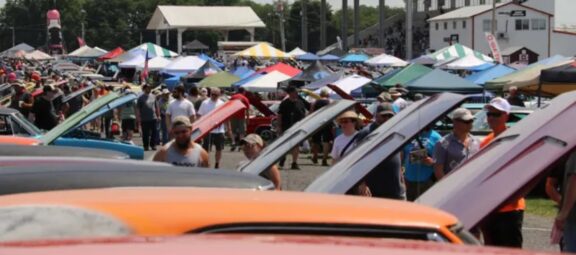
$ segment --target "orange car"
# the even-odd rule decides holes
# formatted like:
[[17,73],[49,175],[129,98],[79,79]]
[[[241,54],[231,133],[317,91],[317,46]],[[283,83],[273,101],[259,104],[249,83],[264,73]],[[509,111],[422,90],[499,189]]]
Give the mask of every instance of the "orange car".
[[37,145],[41,144],[41,141],[37,139],[30,137],[9,136],[1,136],[0,134],[0,144],[5,144],[24,145]]
[[[288,192],[257,192],[241,190],[208,188],[153,188],[118,188],[45,192],[10,195],[0,197],[0,228],[21,224],[9,233],[0,233],[0,240],[43,239],[54,237],[55,233],[62,237],[120,236],[133,234],[142,235],[177,235],[189,233],[250,233],[316,235],[414,239],[442,242],[477,244],[477,241],[469,233],[463,230],[455,217],[441,211],[411,203],[382,199],[374,203],[374,199],[358,197]],[[35,230],[27,237],[18,231]],[[81,226],[98,226],[99,229],[90,228]],[[77,226],[76,231],[70,226]],[[82,231],[97,231],[88,233]]]

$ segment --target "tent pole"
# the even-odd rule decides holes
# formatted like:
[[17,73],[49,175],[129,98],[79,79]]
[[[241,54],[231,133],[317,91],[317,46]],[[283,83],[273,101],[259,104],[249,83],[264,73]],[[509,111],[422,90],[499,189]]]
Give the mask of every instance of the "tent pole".
[[541,99],[542,85],[542,81],[539,81],[538,91],[537,94],[538,98],[537,105],[539,109],[541,106]]

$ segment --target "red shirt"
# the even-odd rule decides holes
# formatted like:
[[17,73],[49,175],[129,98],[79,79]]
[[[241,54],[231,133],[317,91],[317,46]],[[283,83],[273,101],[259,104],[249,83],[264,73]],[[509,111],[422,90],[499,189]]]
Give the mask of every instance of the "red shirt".
[[247,112],[250,106],[250,103],[247,97],[240,93],[237,93],[233,95],[229,98],[232,100],[236,99],[239,100],[247,107],[245,111],[241,111],[237,113],[232,117],[234,118],[241,119],[245,119],[246,117]]

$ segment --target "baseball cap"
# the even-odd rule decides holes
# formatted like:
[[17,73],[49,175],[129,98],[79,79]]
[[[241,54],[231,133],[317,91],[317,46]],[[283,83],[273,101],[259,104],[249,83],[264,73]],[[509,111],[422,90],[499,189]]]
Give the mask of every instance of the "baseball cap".
[[183,125],[187,127],[192,127],[192,125],[190,121],[189,117],[183,116],[177,116],[172,123],[173,128],[174,127],[179,125]]
[[474,118],[474,117],[470,111],[468,109],[464,108],[459,108],[455,110],[454,111],[452,114],[452,120],[461,120],[466,121],[473,120]]
[[386,92],[381,92],[383,93],[379,94],[378,99],[379,97],[382,101],[391,102],[392,100],[390,93]]
[[262,139],[259,135],[255,134],[249,134],[241,140],[242,145],[244,143],[253,144],[257,144],[262,147],[264,146],[264,143]]
[[507,100],[501,97],[497,97],[493,99],[492,99],[488,105],[487,103],[484,107],[484,109],[488,110],[489,108],[493,108],[497,110],[503,112],[507,112],[505,113],[509,114],[511,110],[511,106]]
[[395,113],[393,109],[393,105],[391,103],[385,102],[380,104],[379,104],[376,109],[376,112],[381,115],[387,115],[385,114],[391,115],[395,115]]

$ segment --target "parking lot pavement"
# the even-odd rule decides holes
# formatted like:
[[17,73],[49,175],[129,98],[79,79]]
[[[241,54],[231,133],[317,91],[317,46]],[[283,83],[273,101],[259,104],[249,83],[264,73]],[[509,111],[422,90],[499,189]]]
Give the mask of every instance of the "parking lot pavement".
[[[315,178],[328,169],[328,167],[323,167],[318,164],[314,165],[309,158],[311,154],[301,154],[298,162],[300,166],[301,170],[290,170],[291,159],[290,155],[286,158],[285,169],[281,169],[282,181],[282,189],[292,191],[302,191]],[[550,245],[549,239],[550,233],[550,228],[554,219],[530,215],[525,215],[523,231],[524,237],[524,248],[529,250],[544,251],[559,251],[558,246],[554,245]],[[223,152],[223,159],[220,165],[222,169],[234,170],[239,162],[245,159],[243,154],[238,151],[234,152],[230,152],[228,145]],[[151,159],[154,152],[150,151],[145,152],[145,159]],[[210,152],[210,161],[212,167],[214,164],[214,152]]]

